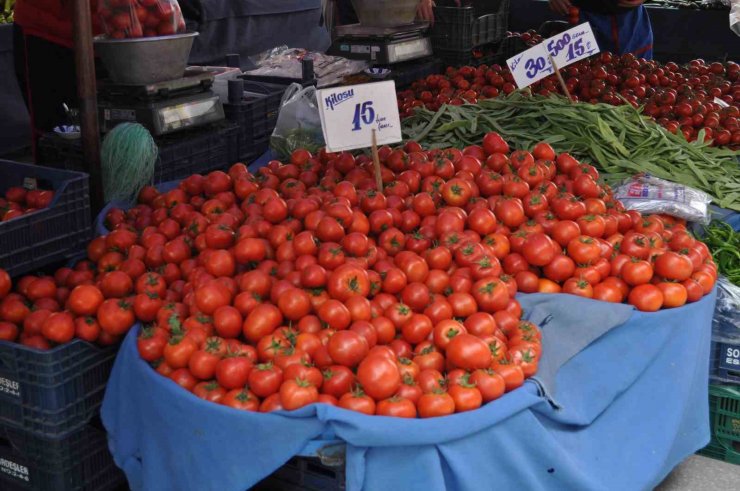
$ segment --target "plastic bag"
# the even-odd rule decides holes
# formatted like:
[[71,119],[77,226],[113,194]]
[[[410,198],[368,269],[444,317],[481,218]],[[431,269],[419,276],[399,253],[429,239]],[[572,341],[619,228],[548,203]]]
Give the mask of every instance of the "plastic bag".
[[721,342],[736,342],[740,341],[740,286],[737,286],[728,281],[725,277],[720,275],[717,281],[717,301],[713,318],[713,327],[712,336],[713,340]]
[[270,140],[271,149],[280,159],[287,159],[295,149],[304,148],[313,153],[325,146],[316,96],[316,89],[313,85],[303,88],[300,84],[294,83],[287,88],[283,96],[276,125]]
[[615,198],[622,202],[627,210],[635,210],[645,214],[657,214],[662,213],[694,222],[708,223],[709,219],[708,207],[712,200],[708,194],[696,189],[652,176],[648,174],[640,174],[632,177],[616,188],[614,192]]
[[105,32],[108,37],[115,39],[134,38],[173,35],[185,31],[185,21],[177,0],[98,0],[98,12]]
[[729,22],[730,28],[736,35],[740,36],[740,0],[733,0],[730,7]]

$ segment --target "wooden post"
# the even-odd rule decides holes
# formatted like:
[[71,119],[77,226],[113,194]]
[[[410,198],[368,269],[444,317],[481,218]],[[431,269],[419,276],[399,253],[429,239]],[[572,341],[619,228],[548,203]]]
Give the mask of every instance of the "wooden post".
[[80,121],[83,155],[90,177],[91,205],[93,216],[102,208],[104,204],[100,157],[100,146],[96,92],[96,83],[92,25],[90,6],[90,0],[73,0],[73,35],[78,97],[80,104]]
[[560,72],[560,71],[551,55],[548,54],[549,61],[554,69],[557,78],[564,93],[568,98],[573,103],[573,98],[569,92]]
[[374,167],[375,173],[376,184],[379,192],[383,192],[383,188],[382,181],[379,157],[377,145],[376,130],[372,128],[372,134],[371,149]]

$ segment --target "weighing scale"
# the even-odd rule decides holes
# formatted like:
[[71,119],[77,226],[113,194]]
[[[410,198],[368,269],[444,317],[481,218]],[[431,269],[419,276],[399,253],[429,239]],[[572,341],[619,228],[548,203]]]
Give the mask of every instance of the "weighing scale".
[[337,38],[327,52],[328,54],[358,60],[365,60],[375,64],[385,65],[399,63],[432,55],[432,49],[431,40],[427,33],[430,23],[425,21],[418,21],[411,24],[395,27],[371,27],[358,24],[336,27]]
[[99,99],[98,103],[101,116],[101,131],[106,132],[114,128],[117,124],[125,122],[138,122],[147,128],[153,135],[157,136],[199,126],[224,119],[223,107],[218,96],[210,90],[215,78],[214,73],[201,67],[188,67],[182,78],[145,85],[125,85],[102,82],[99,91]]

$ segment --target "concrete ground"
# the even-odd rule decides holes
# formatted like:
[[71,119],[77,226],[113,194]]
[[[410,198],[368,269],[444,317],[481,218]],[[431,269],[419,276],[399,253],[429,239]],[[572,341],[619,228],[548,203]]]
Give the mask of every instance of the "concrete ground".
[[710,458],[697,455],[693,455],[680,464],[654,491],[735,491],[740,490],[740,465],[734,465]]

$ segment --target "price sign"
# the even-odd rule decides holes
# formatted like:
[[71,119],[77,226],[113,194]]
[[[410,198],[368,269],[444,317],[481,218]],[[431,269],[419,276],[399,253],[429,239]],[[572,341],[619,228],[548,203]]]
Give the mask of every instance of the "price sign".
[[589,23],[584,23],[543,41],[539,44],[507,60],[507,64],[515,79],[516,84],[520,88],[526,87],[554,73],[554,69],[550,61],[551,56],[557,67],[561,68],[599,52],[599,48],[592,31]]
[[377,145],[396,143],[402,140],[400,119],[396,100],[395,83],[391,81],[322,89],[317,92],[317,96],[323,132],[327,150],[333,152],[371,147],[372,131],[375,130]]

